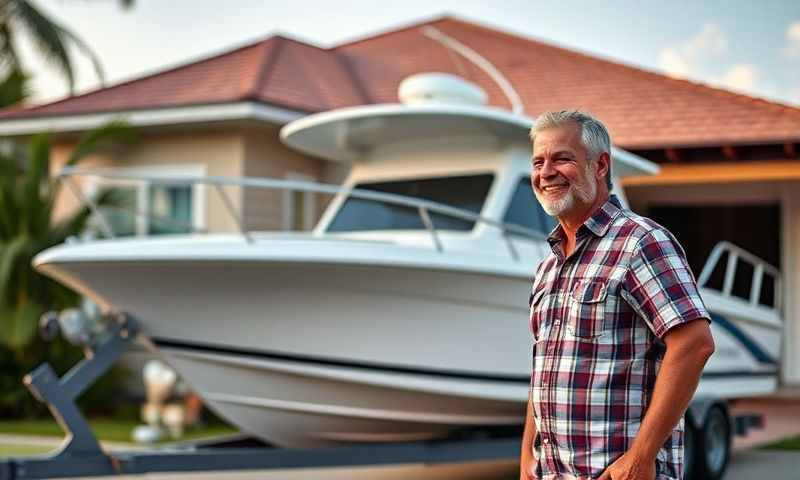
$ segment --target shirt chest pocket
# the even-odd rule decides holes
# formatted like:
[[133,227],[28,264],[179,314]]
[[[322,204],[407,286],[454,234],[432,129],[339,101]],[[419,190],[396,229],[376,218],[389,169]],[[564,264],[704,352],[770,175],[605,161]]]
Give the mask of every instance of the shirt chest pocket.
[[582,280],[576,282],[568,298],[568,316],[566,324],[568,332],[578,339],[591,340],[602,336],[606,330],[605,314],[607,293],[607,286],[604,281]]

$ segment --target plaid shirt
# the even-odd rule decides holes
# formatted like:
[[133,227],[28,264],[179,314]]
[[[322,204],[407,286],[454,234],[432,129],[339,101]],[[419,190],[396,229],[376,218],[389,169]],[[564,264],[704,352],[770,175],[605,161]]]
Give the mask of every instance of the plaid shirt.
[[[650,220],[623,209],[617,198],[613,196],[578,229],[574,254],[565,259],[563,251],[564,233],[558,225],[548,239],[553,252],[539,265],[530,296],[530,326],[534,343],[532,359],[531,397],[537,433],[533,443],[534,473],[540,479],[595,478],[611,463],[628,450],[639,429],[641,421],[649,405],[665,347],[661,339],[671,328],[698,318],[709,318],[680,245],[667,230]],[[683,423],[682,419],[656,456],[657,479],[682,479],[683,447]]]

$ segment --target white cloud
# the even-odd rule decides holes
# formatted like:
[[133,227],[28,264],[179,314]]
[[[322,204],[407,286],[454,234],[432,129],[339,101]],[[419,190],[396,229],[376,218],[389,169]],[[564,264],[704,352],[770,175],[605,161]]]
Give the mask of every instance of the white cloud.
[[758,72],[755,66],[751,64],[736,64],[727,70],[723,75],[721,79],[721,85],[729,89],[746,93],[757,94],[756,88],[758,81]]
[[677,77],[687,77],[697,73],[697,67],[707,56],[722,56],[728,52],[728,44],[726,35],[717,24],[710,23],[703,26],[700,32],[688,39],[680,45],[663,48],[660,53],[660,64],[667,74]]
[[[667,74],[674,77],[691,79],[730,90],[751,95],[764,96],[766,92],[761,73],[753,63],[734,63],[730,57],[736,52],[730,52],[726,33],[716,24],[710,23],[703,26],[701,30],[681,43],[663,48],[660,53],[660,66]],[[797,36],[798,55],[800,55],[800,22],[796,22],[796,28],[790,28],[791,35]]]
[[682,78],[689,76],[692,72],[692,68],[689,61],[675,48],[664,48],[660,53],[660,65],[670,76]]
[[790,58],[800,58],[800,21],[794,21],[787,30],[786,35],[787,46],[784,49],[784,54]]

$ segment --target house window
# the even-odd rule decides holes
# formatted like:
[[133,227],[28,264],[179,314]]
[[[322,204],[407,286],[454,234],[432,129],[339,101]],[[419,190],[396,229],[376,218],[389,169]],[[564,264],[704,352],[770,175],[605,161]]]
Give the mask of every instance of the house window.
[[[112,200],[111,204],[100,208],[106,222],[116,236],[139,236],[189,233],[203,228],[204,211],[201,199],[204,195],[203,186],[198,184],[178,184],[152,183],[140,180],[93,178],[93,182],[89,185],[89,195],[98,198],[102,195],[108,195]],[[127,173],[132,175],[187,176],[187,168],[183,167],[165,169],[119,169],[120,173]],[[94,230],[100,230],[100,221],[94,218],[90,224]],[[189,169],[188,174],[201,176],[201,168]]]
[[[283,190],[283,217],[282,226],[284,230],[293,231],[311,230],[314,226],[315,220],[315,194],[312,192],[293,190]],[[290,180],[314,182],[314,178],[298,173],[291,172],[286,174],[285,179]]]
[[188,185],[150,185],[148,189],[148,200],[149,214],[148,234],[187,233],[193,231],[192,212],[192,187]]

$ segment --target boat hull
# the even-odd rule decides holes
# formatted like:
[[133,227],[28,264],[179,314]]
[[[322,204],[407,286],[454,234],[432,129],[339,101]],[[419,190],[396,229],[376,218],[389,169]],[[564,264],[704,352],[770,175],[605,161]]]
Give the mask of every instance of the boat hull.
[[[107,308],[131,313],[160,352],[217,413],[236,426],[277,446],[308,447],[355,442],[406,441],[442,437],[463,429],[520,428],[524,419],[530,374],[530,337],[526,320],[530,280],[524,276],[379,265],[261,261],[79,261],[42,263],[39,268],[80,290]],[[712,327],[719,352],[735,352],[735,356],[714,355],[705,373],[698,393],[726,397],[758,395],[774,391],[777,370],[749,351],[729,325],[765,341],[759,349],[777,358],[780,328],[762,328],[741,315],[741,309],[707,293],[708,308],[724,310]]]
[[522,425],[530,375],[530,344],[526,316],[528,279],[386,266],[215,262],[78,262],[58,267],[95,300],[117,311],[130,312],[166,359],[216,412],[239,427],[274,444],[284,446],[317,446],[346,442],[415,440],[446,436],[456,429]]

